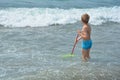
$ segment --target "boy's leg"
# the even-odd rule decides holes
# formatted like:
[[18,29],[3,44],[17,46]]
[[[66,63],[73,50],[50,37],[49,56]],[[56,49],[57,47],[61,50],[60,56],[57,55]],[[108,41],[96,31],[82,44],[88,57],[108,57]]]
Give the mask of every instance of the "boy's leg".
[[86,50],[82,49],[82,59],[83,61],[87,61],[87,58],[88,50]]
[[88,49],[87,58],[90,59],[90,49]]

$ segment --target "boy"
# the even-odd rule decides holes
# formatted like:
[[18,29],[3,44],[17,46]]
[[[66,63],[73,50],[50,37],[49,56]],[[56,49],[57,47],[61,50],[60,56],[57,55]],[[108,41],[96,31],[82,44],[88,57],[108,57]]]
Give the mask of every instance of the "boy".
[[82,42],[82,59],[83,61],[87,61],[90,57],[89,52],[90,54],[90,50],[92,46],[91,33],[91,28],[89,24],[88,24],[90,16],[88,14],[84,14],[81,16],[81,20],[83,25],[81,32],[80,30],[77,30],[78,35],[83,39]]

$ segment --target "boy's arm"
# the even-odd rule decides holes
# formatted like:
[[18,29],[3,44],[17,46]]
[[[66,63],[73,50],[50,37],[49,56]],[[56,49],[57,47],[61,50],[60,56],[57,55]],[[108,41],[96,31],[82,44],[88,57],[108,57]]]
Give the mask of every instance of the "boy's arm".
[[86,39],[87,37],[87,32],[86,28],[82,28],[84,29],[82,31],[78,30],[77,33],[78,31],[79,36],[81,36],[81,38]]

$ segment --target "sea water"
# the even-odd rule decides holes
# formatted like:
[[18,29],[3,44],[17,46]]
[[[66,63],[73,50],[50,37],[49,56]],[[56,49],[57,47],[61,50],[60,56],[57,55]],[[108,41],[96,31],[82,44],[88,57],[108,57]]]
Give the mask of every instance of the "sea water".
[[[0,0],[0,80],[120,80],[120,36],[119,37],[120,31],[120,0],[102,0],[98,1],[90,0],[92,1],[86,0],[30,0],[3,0],[5,1]],[[90,55],[91,55],[91,59],[87,62],[83,62],[81,59],[81,40],[77,45],[74,52],[76,56],[68,58],[61,57],[64,55],[71,53],[75,38],[77,33],[76,34],[77,29],[81,29],[82,27],[80,20],[82,13],[88,13],[90,16],[90,24],[92,28],[92,36],[93,44]]]

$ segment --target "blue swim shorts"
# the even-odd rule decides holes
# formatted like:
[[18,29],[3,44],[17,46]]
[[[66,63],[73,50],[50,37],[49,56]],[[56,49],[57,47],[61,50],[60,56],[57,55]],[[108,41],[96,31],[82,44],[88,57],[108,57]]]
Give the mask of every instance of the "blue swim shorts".
[[92,46],[92,40],[83,40],[82,43],[82,48],[86,50],[91,48]]

